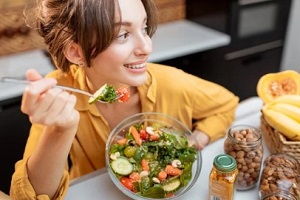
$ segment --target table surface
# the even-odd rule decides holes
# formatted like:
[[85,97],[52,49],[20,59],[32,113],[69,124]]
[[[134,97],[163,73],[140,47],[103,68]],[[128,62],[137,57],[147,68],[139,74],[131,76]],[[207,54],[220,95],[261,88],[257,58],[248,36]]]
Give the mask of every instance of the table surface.
[[[106,170],[102,169],[72,181],[65,200],[78,200],[82,199],[97,200],[104,195],[106,199],[114,199],[127,200],[129,198],[116,188],[110,179]],[[194,186],[185,194],[179,199],[186,200],[209,200],[208,193],[209,174],[211,170],[214,157],[219,154],[224,153],[223,146],[225,138],[223,138],[207,146],[202,152],[203,165],[200,176]],[[258,128],[260,127],[260,117],[261,115],[260,110],[262,103],[258,97],[252,97],[241,102],[236,112],[236,120],[232,125],[244,124],[251,125]],[[234,200],[259,200],[258,191],[258,183],[255,188],[245,191],[235,191]],[[270,154],[267,148],[264,140],[263,139],[264,153],[264,158]]]

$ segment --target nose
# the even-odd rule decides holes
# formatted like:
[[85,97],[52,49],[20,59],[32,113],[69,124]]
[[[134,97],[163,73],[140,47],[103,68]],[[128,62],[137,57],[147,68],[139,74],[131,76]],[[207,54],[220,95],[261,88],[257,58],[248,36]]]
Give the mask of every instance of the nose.
[[148,36],[142,35],[144,36],[139,37],[137,41],[136,40],[136,45],[134,53],[135,53],[135,55],[139,56],[143,55],[147,55],[151,54],[153,49],[152,46],[152,42],[151,38],[147,35]]

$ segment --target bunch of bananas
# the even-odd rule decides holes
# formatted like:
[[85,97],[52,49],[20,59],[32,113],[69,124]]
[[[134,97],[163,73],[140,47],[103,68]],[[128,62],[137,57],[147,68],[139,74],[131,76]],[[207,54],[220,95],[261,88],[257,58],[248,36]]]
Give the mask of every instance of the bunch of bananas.
[[283,95],[278,97],[272,101],[268,103],[267,103],[263,106],[262,111],[264,115],[264,117],[268,124],[280,132],[289,139],[295,141],[300,141],[300,95],[292,94],[294,95]]

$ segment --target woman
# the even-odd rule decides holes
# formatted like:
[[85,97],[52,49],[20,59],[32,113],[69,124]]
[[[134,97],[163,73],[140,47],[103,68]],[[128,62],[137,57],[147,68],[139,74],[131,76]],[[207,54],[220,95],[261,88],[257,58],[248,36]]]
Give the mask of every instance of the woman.
[[[16,164],[16,170],[13,176],[11,190],[12,199],[62,199],[66,193],[68,186],[69,180],[83,175],[98,169],[105,167],[105,142],[111,130],[125,118],[140,112],[160,112],[173,116],[187,125],[194,133],[200,145],[204,146],[222,137],[234,118],[234,112],[238,102],[238,98],[224,88],[218,85],[193,76],[175,68],[147,63],[147,59],[152,51],[151,36],[155,33],[157,20],[155,6],[152,0],[42,0],[38,5],[38,30],[48,46],[49,51],[58,69],[43,79],[35,70],[28,70],[27,79],[34,82],[25,89],[21,107],[22,111],[28,115],[33,124],[26,147],[23,159]],[[128,102],[106,104],[100,103],[88,104],[88,97],[78,94],[71,94],[53,87],[56,83],[82,89],[93,93],[106,83],[117,88],[125,85],[130,88],[131,96]],[[72,166],[69,170],[66,166],[69,154]]]

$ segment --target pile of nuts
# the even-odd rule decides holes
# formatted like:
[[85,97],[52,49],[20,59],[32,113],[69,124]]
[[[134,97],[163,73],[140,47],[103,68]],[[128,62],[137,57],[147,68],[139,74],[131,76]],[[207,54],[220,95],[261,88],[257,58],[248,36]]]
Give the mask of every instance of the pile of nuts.
[[260,132],[256,129],[244,127],[241,126],[240,128],[236,127],[229,130],[227,138],[224,143],[224,149],[225,153],[230,155],[236,159],[238,171],[239,171],[236,183],[236,190],[245,190],[253,188],[259,180],[260,172],[263,156],[263,149],[261,141],[261,136]]
[[[296,199],[300,197],[300,184],[299,163],[293,158],[285,154],[277,154],[269,156],[264,163],[264,168],[261,175],[260,186],[260,194],[263,199],[269,200],[273,200]],[[268,199],[263,197],[268,196]]]

